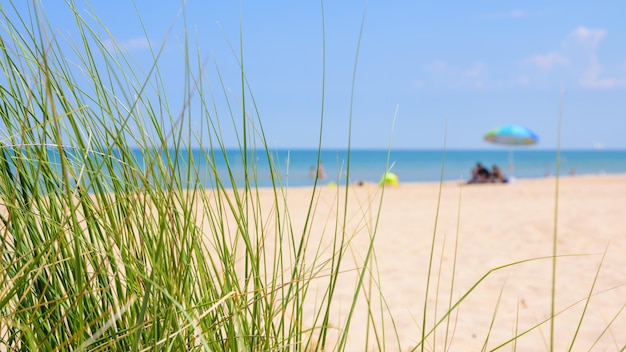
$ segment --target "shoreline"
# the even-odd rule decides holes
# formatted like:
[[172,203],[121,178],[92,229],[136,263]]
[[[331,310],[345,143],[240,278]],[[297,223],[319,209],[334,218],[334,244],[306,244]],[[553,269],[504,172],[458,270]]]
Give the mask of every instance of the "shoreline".
[[[467,180],[454,180],[432,181],[403,181],[400,177],[399,186],[386,185],[387,188],[392,188],[401,187],[404,185],[438,185],[441,183],[445,185],[457,184],[461,184],[469,186],[508,185],[513,185],[520,182],[534,182],[544,180],[553,180],[557,179],[561,180],[611,177],[626,177],[626,172],[622,173],[590,173],[571,175],[561,175],[557,177],[553,175],[541,177],[528,177],[518,178],[514,177],[511,181],[504,183],[496,183],[492,182],[467,184]],[[345,187],[345,184],[338,184],[333,180],[326,179],[318,181],[317,188],[330,187]],[[351,188],[358,188],[362,186],[370,185],[379,186],[379,182],[366,181],[355,181],[347,185]],[[290,189],[295,188],[314,188],[313,184],[309,185],[290,185],[282,186],[284,188]],[[258,189],[273,189],[273,186],[259,186]],[[282,185],[277,185],[276,187],[278,190]],[[206,190],[210,190],[214,188],[206,188]],[[358,182],[362,182],[362,185],[357,184]]]

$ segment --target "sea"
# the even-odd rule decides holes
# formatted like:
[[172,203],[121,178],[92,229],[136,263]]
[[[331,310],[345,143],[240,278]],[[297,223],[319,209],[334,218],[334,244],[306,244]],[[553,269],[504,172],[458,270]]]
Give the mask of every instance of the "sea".
[[[543,150],[517,149],[470,150],[417,150],[309,149],[244,150],[236,149],[206,149],[150,150],[134,149],[131,155],[135,159],[131,164],[140,169],[134,171],[150,177],[155,184],[167,184],[175,172],[179,185],[188,188],[213,188],[217,187],[240,188],[247,183],[252,187],[303,187],[328,184],[343,185],[355,183],[379,183],[387,172],[393,172],[401,183],[452,181],[465,181],[470,179],[471,170],[479,162],[490,170],[496,164],[504,172],[506,177],[511,180],[550,177],[557,175],[626,174],[626,150]],[[72,152],[70,148],[67,152],[74,168],[73,175],[81,175],[81,183],[91,190],[88,173],[82,176],[84,158],[99,160],[110,157],[119,164],[113,167],[113,172],[101,167],[100,173],[114,173],[102,176],[106,179],[122,179],[130,174],[120,166],[126,163],[123,156],[116,151],[95,153]],[[51,164],[58,169],[60,180],[61,170],[57,148],[49,148]],[[174,160],[177,167],[155,167],[156,163],[163,165],[164,160]],[[9,165],[13,172],[17,166],[12,160]],[[324,177],[316,178],[316,170],[320,170],[318,174]],[[16,149],[13,153],[27,153]]]
[[[464,181],[470,179],[471,169],[479,162],[490,169],[494,165],[499,166],[509,179],[539,178],[558,175],[612,174],[626,174],[626,150],[562,150],[558,153],[554,150],[503,149],[499,150],[385,150],[338,150],[324,149],[320,151],[309,149],[251,150],[245,156],[240,149],[214,151],[194,150],[190,153],[179,152],[183,155],[191,155],[199,173],[198,177],[207,188],[215,187],[215,173],[222,181],[227,180],[226,185],[241,187],[247,180],[253,185],[259,187],[270,187],[274,185],[301,187],[330,183],[340,185],[362,182],[378,183],[386,172],[394,172],[398,177],[400,182]],[[318,159],[323,168],[324,177],[316,181],[315,177]],[[557,159],[560,165],[557,172]]]

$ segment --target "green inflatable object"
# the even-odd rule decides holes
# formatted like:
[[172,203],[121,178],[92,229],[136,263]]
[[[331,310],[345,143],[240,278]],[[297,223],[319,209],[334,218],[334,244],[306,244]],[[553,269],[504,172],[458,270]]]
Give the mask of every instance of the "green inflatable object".
[[390,172],[386,172],[383,176],[380,182],[381,185],[388,184],[386,185],[397,186],[399,185],[399,181],[398,176],[394,173]]

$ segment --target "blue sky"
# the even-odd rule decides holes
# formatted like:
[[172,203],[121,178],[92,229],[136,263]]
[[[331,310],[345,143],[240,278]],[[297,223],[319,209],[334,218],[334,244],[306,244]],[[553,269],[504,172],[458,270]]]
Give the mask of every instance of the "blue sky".
[[[322,106],[323,32],[325,36],[325,83],[323,148],[342,148],[347,146],[349,117],[352,112],[352,148],[386,148],[391,140],[391,148],[442,148],[447,118],[447,148],[499,148],[483,141],[482,137],[490,128],[509,123],[522,124],[532,129],[542,138],[537,148],[555,148],[560,95],[563,88],[562,147],[626,149],[626,1],[452,1],[436,2],[387,0],[355,1],[325,1],[324,6],[324,33],[322,29],[322,3],[318,1],[223,1],[187,0],[185,20],[194,50],[198,49],[211,68],[218,64],[227,85],[236,97],[240,90],[235,57],[228,46],[228,40],[238,49],[241,30],[245,68],[270,148],[310,148],[317,147]],[[173,102],[183,88],[181,51],[184,24],[179,1],[137,0],[136,5],[148,33],[143,32],[137,12],[129,0],[93,0],[93,9],[127,53],[141,62],[150,62],[149,44],[166,47],[161,59],[164,80],[170,86]],[[53,27],[68,37],[73,37],[73,22],[62,0],[48,0],[42,2]],[[356,75],[353,104],[351,109],[352,80],[356,62]],[[235,146],[237,142],[226,133],[227,144]],[[356,56],[359,34],[362,34],[358,62]],[[89,13],[87,6],[79,5],[83,16]]]

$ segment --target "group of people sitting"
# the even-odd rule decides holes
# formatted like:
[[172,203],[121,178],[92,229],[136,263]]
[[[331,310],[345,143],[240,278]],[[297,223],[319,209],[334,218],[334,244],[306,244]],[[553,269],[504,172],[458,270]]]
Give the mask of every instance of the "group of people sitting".
[[475,183],[507,183],[508,181],[501,169],[497,165],[493,165],[491,172],[479,162],[475,166],[471,171],[471,178],[468,182],[468,184]]

